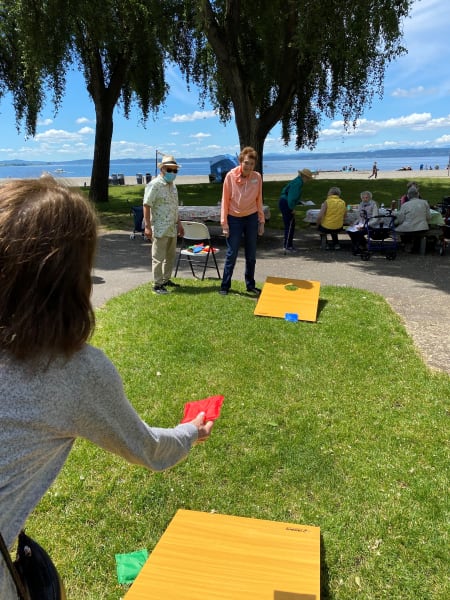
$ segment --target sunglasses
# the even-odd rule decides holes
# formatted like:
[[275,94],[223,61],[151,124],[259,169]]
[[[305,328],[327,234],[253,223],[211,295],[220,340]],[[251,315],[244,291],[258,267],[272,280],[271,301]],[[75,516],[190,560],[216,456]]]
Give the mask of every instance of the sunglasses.
[[178,169],[176,168],[165,167],[167,168],[165,169],[167,173],[177,173],[178,171]]

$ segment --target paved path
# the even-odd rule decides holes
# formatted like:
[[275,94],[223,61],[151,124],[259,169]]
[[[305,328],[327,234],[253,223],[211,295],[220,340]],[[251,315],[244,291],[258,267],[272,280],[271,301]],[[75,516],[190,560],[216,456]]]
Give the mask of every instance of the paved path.
[[[319,249],[318,233],[313,229],[300,232],[297,244],[300,253],[286,257],[281,250],[282,242],[281,232],[268,232],[258,248],[256,272],[257,280],[263,282],[268,275],[320,281],[322,285],[346,286],[370,290],[383,296],[404,321],[406,327],[429,366],[450,373],[450,251],[446,256],[432,255],[423,256],[400,253],[395,261],[388,261],[377,253],[367,263],[350,255],[347,241],[342,250],[337,252],[324,252]],[[93,282],[93,303],[96,308],[110,299],[151,280],[150,257],[150,245],[139,238],[130,241],[129,233],[120,231],[101,234]],[[234,275],[236,279],[243,279],[243,250],[239,256]],[[219,237],[213,239],[216,246],[224,247],[223,239]],[[223,265],[224,251],[219,255],[219,266]],[[212,235],[219,234],[219,228],[211,227]],[[190,273],[185,271],[178,273],[183,277],[189,277]]]

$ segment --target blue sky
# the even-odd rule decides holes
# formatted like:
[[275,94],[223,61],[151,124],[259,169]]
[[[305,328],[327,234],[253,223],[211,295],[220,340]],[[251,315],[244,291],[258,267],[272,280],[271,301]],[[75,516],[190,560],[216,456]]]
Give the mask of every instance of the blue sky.
[[[450,147],[450,13],[447,0],[416,0],[411,16],[404,23],[404,44],[409,53],[391,64],[386,73],[383,98],[374,97],[371,108],[367,108],[355,131],[346,134],[338,117],[333,121],[324,119],[316,152],[344,152],[398,148]],[[150,117],[145,128],[140,121],[138,112],[132,112],[130,120],[125,119],[120,109],[115,109],[114,130],[111,159],[154,157],[156,150],[180,157],[206,157],[224,153],[236,153],[239,147],[236,129],[233,120],[224,127],[209,106],[199,108],[197,91],[188,92],[176,69],[172,67],[167,74],[170,91],[166,104],[155,117]],[[14,159],[59,161],[93,157],[95,114],[92,102],[87,94],[82,76],[75,71],[68,75],[66,94],[58,114],[54,116],[51,102],[47,105],[40,116],[35,138],[26,139],[23,131],[17,132],[11,101],[8,96],[0,100],[0,161]],[[291,153],[295,151],[294,144],[285,147],[280,138],[280,129],[275,127],[265,142],[264,152]]]

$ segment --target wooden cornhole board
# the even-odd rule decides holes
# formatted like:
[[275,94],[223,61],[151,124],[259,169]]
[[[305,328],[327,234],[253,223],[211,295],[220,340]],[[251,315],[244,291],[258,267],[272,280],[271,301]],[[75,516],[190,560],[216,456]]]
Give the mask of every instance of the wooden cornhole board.
[[298,320],[309,321],[315,322],[317,318],[318,305],[320,292],[320,282],[316,281],[291,279],[274,277],[267,277],[253,314],[260,316],[286,318],[286,314],[293,315],[297,315]]
[[125,600],[147,600],[151,599],[172,600],[285,600],[320,600],[320,528],[294,524],[184,510],[178,510],[125,597]]

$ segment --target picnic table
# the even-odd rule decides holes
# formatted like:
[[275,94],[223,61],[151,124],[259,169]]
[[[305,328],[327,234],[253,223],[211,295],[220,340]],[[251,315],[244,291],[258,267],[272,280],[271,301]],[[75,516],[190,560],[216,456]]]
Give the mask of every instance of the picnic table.
[[[344,219],[344,225],[349,226],[356,222],[360,217],[359,211],[351,209],[352,210],[347,210]],[[309,209],[306,213],[304,220],[304,222],[311,224],[316,224],[318,215],[321,209]]]
[[[179,215],[181,220],[200,221],[204,222],[209,221],[216,222],[220,222],[220,213],[221,209],[220,204],[210,206],[179,206]],[[266,221],[270,219],[270,207],[264,204],[263,208]]]

